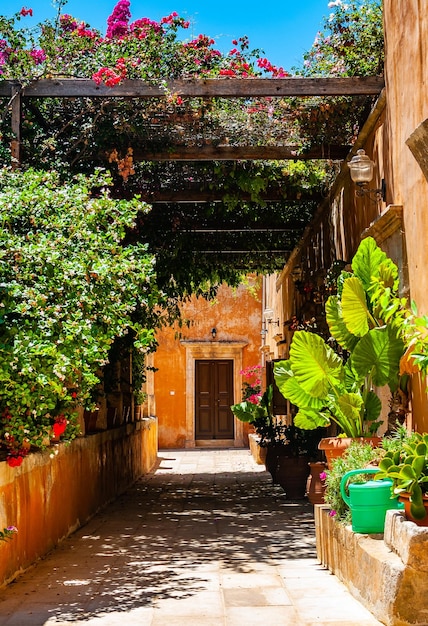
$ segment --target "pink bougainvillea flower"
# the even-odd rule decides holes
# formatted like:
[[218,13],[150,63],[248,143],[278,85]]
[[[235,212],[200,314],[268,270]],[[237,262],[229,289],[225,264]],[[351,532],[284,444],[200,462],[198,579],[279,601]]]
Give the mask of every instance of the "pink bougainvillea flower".
[[257,405],[259,404],[262,396],[257,394],[254,394],[250,396],[246,399],[251,403]]
[[108,38],[121,38],[127,35],[129,31],[129,21],[131,14],[129,9],[130,5],[130,0],[119,0],[119,1],[114,8],[112,14],[108,17],[107,22],[108,26],[106,36]]
[[331,511],[330,509],[329,516],[332,517],[336,516],[337,512],[336,511],[332,509]]
[[77,22],[72,16],[68,14],[65,14],[60,16],[60,25],[61,29],[65,32],[71,32],[75,31],[78,27],[78,23]]
[[161,24],[172,24],[174,20],[174,18],[178,17],[178,13],[176,12],[172,12],[170,15],[161,19]]
[[85,37],[91,39],[95,39],[98,37],[98,33],[96,31],[92,30],[86,28],[86,24],[82,21],[77,27],[74,32],[75,32],[77,36],[81,37]]
[[321,481],[325,480],[327,475],[326,472],[321,472],[319,475],[319,477]]
[[34,49],[30,51],[30,55],[33,59],[36,65],[39,65],[43,63],[46,59],[46,55],[43,49]]
[[148,18],[142,18],[132,23],[129,28],[132,33],[140,39],[144,39],[151,32],[158,33],[162,31],[162,28],[159,23]]

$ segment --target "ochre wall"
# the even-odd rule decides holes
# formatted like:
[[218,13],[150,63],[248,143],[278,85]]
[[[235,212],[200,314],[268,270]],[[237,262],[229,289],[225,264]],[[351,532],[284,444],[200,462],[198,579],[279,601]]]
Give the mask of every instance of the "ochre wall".
[[5,461],[0,463],[0,529],[12,524],[18,528],[18,534],[9,542],[0,542],[0,587],[49,551],[63,538],[85,523],[98,509],[121,493],[139,477],[154,466],[157,456],[157,426],[155,418],[150,418],[114,429],[74,440],[70,445],[60,444],[50,449],[57,452],[51,459],[49,452],[30,454],[19,468],[10,468]]
[[[186,342],[191,341],[206,343],[204,358],[209,358],[215,345],[226,347],[238,341],[246,344],[242,351],[242,368],[261,363],[260,340],[262,306],[260,280],[250,278],[248,285],[242,285],[235,289],[222,284],[215,299],[211,301],[194,297],[182,306],[182,316],[189,321],[189,326],[165,328],[157,335],[159,346],[154,357],[154,365],[157,369],[154,378],[154,389],[156,401],[156,413],[159,423],[159,448],[183,448],[186,444],[186,406],[189,400],[186,396]],[[241,390],[235,386],[234,392],[236,401],[241,399]],[[214,327],[218,331],[214,340],[211,332]]]
[[[384,0],[385,40],[386,44],[385,89],[379,98],[367,123],[360,133],[352,153],[362,147],[375,162],[375,174],[369,188],[379,188],[382,178],[386,183],[386,202],[375,202],[366,197],[355,197],[355,186],[351,181],[347,165],[343,163],[341,172],[330,194],[278,279],[278,284],[283,286],[282,292],[278,289],[277,296],[284,312],[295,311],[299,298],[290,286],[290,278],[301,272],[301,281],[311,282],[320,270],[327,270],[335,259],[350,261],[362,238],[368,234],[372,235],[400,267],[404,295],[414,300],[421,314],[428,314],[428,282],[426,269],[428,265],[428,181],[406,142],[422,122],[428,119],[428,0]],[[412,382],[412,427],[420,431],[428,431],[428,400],[425,381],[414,375]],[[392,220],[391,215],[398,215],[402,210],[402,219]],[[271,343],[271,355],[275,349]]]
[[[428,118],[428,0],[409,0],[398,2],[394,0],[384,0],[384,10],[386,50],[386,61],[385,72],[387,96],[386,117],[386,136],[388,140],[385,177],[390,191],[390,202],[403,206],[403,223],[405,235],[409,277],[410,297],[416,302],[419,313],[428,314],[428,283],[427,276],[428,254],[428,183],[417,161],[405,142],[419,125]],[[414,381],[413,408],[413,418],[415,427],[421,431],[428,431],[428,405],[424,382]]]

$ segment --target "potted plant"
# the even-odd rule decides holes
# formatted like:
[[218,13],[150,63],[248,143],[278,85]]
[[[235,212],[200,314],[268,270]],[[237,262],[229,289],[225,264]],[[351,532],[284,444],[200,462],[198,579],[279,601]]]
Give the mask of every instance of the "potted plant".
[[[335,460],[331,468],[326,471],[323,477],[325,484],[324,502],[330,507],[330,516],[335,518],[338,521],[347,524],[351,522],[351,513],[349,507],[342,497],[340,487],[343,476],[348,472],[354,470],[363,469],[377,463],[379,459],[379,451],[373,448],[368,444],[361,441],[352,441],[341,457]],[[361,481],[362,476],[350,478],[350,482],[354,482]]]
[[[352,262],[353,273],[342,270],[337,280],[337,295],[330,296],[326,303],[326,318],[332,338],[340,348],[340,353],[316,333],[299,330],[294,333],[290,348],[289,360],[276,362],[273,375],[283,396],[299,408],[294,423],[300,428],[309,429],[336,424],[342,436],[352,438],[373,436],[380,424],[381,400],[372,388],[388,385],[392,392],[400,386],[399,367],[404,350],[404,343],[397,328],[392,321],[385,323],[377,317],[370,295],[373,276],[397,290],[398,270],[391,260],[377,246],[373,239],[367,238],[362,241]],[[338,442],[329,439],[320,446]]]
[[380,472],[376,475],[376,479],[389,478],[393,480],[392,491],[394,496],[398,495],[399,499],[404,503],[406,517],[421,526],[428,526],[428,433],[413,433],[408,437],[403,439],[399,448],[388,450],[379,464]]
[[252,424],[259,438],[259,445],[266,450],[265,466],[270,473],[274,484],[280,484],[286,492],[289,499],[304,498],[309,470],[309,461],[317,457],[317,447],[321,436],[318,430],[310,431],[305,431],[292,424],[286,424],[282,419],[272,414],[272,406],[273,386],[269,385],[263,395],[254,395],[231,407],[233,413],[242,421]]

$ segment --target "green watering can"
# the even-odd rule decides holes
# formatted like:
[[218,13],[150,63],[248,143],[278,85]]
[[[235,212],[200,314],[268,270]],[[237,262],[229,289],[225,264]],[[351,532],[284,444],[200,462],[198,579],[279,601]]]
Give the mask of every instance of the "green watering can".
[[352,531],[360,533],[383,533],[385,521],[386,511],[390,509],[398,509],[403,508],[402,504],[398,502],[397,498],[391,498],[391,490],[392,482],[390,479],[372,480],[362,483],[353,483],[349,484],[349,496],[346,491],[347,482],[350,477],[360,474],[375,474],[380,471],[375,468],[367,468],[353,470],[348,472],[342,477],[340,487],[342,497],[351,510],[352,520]]

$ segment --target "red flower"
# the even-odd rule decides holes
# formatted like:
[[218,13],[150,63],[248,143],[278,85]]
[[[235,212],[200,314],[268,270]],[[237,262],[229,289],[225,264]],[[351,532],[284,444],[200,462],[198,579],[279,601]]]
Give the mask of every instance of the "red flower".
[[18,467],[22,464],[23,460],[23,456],[19,456],[8,456],[7,459],[7,464],[11,467]]
[[65,432],[67,425],[67,421],[64,415],[59,415],[55,420],[55,422],[53,426],[53,431],[56,438],[58,438]]
[[33,11],[30,7],[30,9],[26,9],[24,6],[20,11],[20,15],[24,16],[24,17],[28,15],[33,16]]

